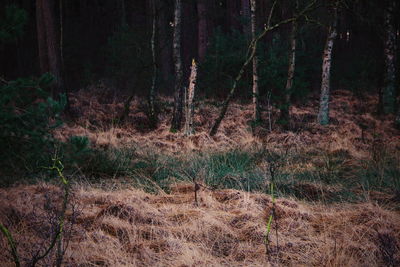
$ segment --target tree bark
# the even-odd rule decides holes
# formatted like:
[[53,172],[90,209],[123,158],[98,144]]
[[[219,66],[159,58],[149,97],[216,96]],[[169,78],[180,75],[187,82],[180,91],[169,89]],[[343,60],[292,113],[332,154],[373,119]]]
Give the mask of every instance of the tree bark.
[[[252,89],[253,97],[252,96],[253,102],[253,118],[254,122],[258,122],[261,118],[260,113],[259,98],[259,94],[258,73],[258,56],[255,54],[253,58],[253,85]],[[252,40],[255,40],[256,36],[256,0],[251,0],[251,32]]]
[[46,58],[47,66],[44,62],[39,64],[43,67],[42,72],[44,72],[44,67],[48,66],[48,70],[55,78],[55,86],[52,90],[52,97],[57,98],[59,94],[63,92],[63,82],[61,70],[61,54],[60,45],[56,28],[54,13],[54,2],[50,0],[37,0],[37,19],[37,25],[43,29],[38,30],[38,35],[39,53],[40,61],[44,60],[43,51],[43,35],[45,36],[46,44]]
[[228,108],[229,104],[233,97],[238,83],[242,77],[245,70],[252,61],[252,60],[255,55],[258,41],[264,37],[267,33],[276,29],[285,24],[290,23],[314,9],[317,0],[312,0],[305,8],[294,17],[283,20],[271,26],[271,21],[277,1],[275,0],[269,13],[268,19],[263,31],[252,41],[248,49],[246,61],[243,64],[236,77],[234,81],[231,89],[222,105],[222,107],[219,115],[215,121],[210,131],[210,136],[214,136],[216,134]]
[[296,49],[297,37],[296,39],[297,31],[297,21],[293,21],[292,24],[292,30],[290,40],[290,51],[289,55],[288,74],[287,79],[284,96],[284,101],[282,109],[281,107],[281,112],[280,119],[283,123],[283,124],[287,129],[290,125],[290,112],[291,100],[292,90],[294,77],[295,67],[296,53]]
[[382,92],[382,102],[381,106],[384,114],[395,113],[396,99],[396,53],[397,49],[396,44],[396,33],[394,16],[396,1],[392,0],[393,1],[389,1],[385,11],[385,30],[386,28],[385,36],[384,49],[385,63],[384,86]]
[[47,48],[47,44],[46,35],[44,27],[43,9],[42,4],[42,0],[37,0],[36,3],[36,19],[38,47],[39,62],[40,68],[40,72],[41,74],[45,73],[49,71],[48,61]]
[[207,17],[206,12],[207,12],[205,0],[198,0],[197,2],[198,22],[198,61],[201,62],[203,61],[206,55],[207,46],[208,40]]
[[151,45],[152,57],[153,71],[152,84],[150,89],[149,98],[149,118],[151,126],[151,127],[155,127],[157,123],[157,117],[155,109],[155,102],[156,92],[155,94],[156,86],[157,73],[156,56],[155,44],[156,32],[156,0],[152,0],[151,5],[152,3],[152,32],[150,44]]
[[228,30],[234,30],[232,29],[239,30],[240,32],[241,29],[239,21],[240,9],[240,2],[237,0],[228,0],[227,2],[226,0],[227,19]]
[[[253,24],[252,17],[253,15],[250,10],[251,9],[250,5],[253,5],[253,1],[254,2],[254,6],[256,5],[255,0],[250,0],[252,3],[250,4],[249,0],[245,0],[241,0],[241,5],[242,15],[244,19],[245,17],[245,22],[243,26],[243,32],[247,37],[251,36],[252,28],[252,22]],[[254,38],[254,37],[255,36],[251,37]]]
[[173,75],[172,62],[172,51],[171,40],[168,38],[169,34],[170,23],[167,16],[168,12],[168,7],[165,1],[157,1],[157,10],[158,40],[158,48],[160,56],[159,69],[161,73],[160,74],[162,78],[164,86],[168,88],[168,92],[172,92],[172,79]]
[[193,58],[192,62],[191,71],[189,82],[189,86],[186,94],[185,101],[185,112],[186,116],[185,117],[185,128],[184,126],[186,136],[192,135],[194,131],[193,126],[194,103],[193,101],[195,92],[195,89],[197,77],[197,66],[195,61]]
[[183,73],[182,67],[181,46],[181,27],[182,4],[181,0],[175,0],[174,15],[174,22],[173,45],[173,56],[175,68],[175,75],[174,98],[174,102],[173,115],[172,122],[170,130],[173,132],[179,131],[181,128],[182,117],[183,105],[183,89],[182,85]]
[[318,120],[319,124],[324,125],[329,124],[329,109],[330,87],[330,76],[331,68],[332,52],[335,39],[337,35],[337,28],[336,30],[337,23],[338,11],[336,6],[334,9],[334,16],[333,21],[330,27],[328,32],[327,39],[323,55],[322,74],[320,104],[318,116]]

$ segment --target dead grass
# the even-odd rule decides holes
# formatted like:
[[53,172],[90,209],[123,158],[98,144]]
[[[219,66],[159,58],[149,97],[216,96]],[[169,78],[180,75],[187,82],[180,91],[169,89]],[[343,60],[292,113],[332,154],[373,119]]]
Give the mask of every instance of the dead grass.
[[[398,246],[400,242],[400,213],[382,208],[372,203],[356,204],[343,204],[336,206],[325,206],[300,203],[289,199],[277,199],[277,210],[278,240],[275,234],[275,223],[272,233],[270,263],[266,259],[264,241],[266,221],[272,206],[271,199],[266,195],[249,193],[233,190],[210,191],[201,189],[198,206],[194,205],[193,185],[179,184],[171,188],[172,194],[151,195],[139,190],[131,188],[106,191],[87,186],[75,186],[74,202],[78,205],[81,212],[65,258],[66,266],[265,266],[271,265],[296,266],[378,266],[388,265],[388,258],[385,251],[394,251],[392,258],[396,263],[400,258]],[[43,205],[43,193],[56,194],[57,188],[43,183],[42,185],[24,186],[0,190],[0,221],[8,224],[18,241],[19,253],[24,256],[29,256],[29,247],[43,241],[37,230],[39,225],[30,225],[30,219],[36,207]],[[6,266],[11,265],[7,251],[3,249],[0,252],[0,261]],[[0,241],[1,248],[7,247],[3,237]]]
[[[302,106],[296,105],[291,108],[292,120],[291,124],[293,131],[288,132],[282,131],[276,123],[272,120],[273,132],[268,132],[268,115],[265,110],[262,114],[265,123],[253,133],[249,124],[252,117],[252,107],[246,104],[232,103],[221,125],[220,130],[216,136],[211,138],[208,134],[214,120],[218,113],[218,108],[205,100],[197,104],[194,117],[195,135],[186,138],[180,133],[176,134],[169,131],[172,99],[163,98],[159,117],[160,121],[158,127],[154,130],[147,129],[147,121],[143,106],[143,99],[136,98],[132,102],[129,117],[124,125],[120,126],[114,123],[123,109],[123,100],[107,95],[107,90],[100,95],[98,87],[77,92],[71,99],[72,106],[77,119],[58,130],[56,136],[63,141],[74,135],[88,136],[92,143],[99,147],[123,147],[129,145],[159,151],[165,153],[183,153],[191,151],[218,151],[237,148],[245,148],[259,146],[313,150],[324,150],[328,151],[343,150],[358,158],[367,156],[367,150],[372,143],[377,140],[393,148],[400,149],[400,132],[392,127],[393,118],[389,116],[379,117],[374,114],[377,106],[377,97],[370,96],[354,97],[350,91],[337,91],[333,92],[331,103],[331,124],[326,127],[319,126],[316,122],[316,114],[319,102],[315,99]],[[274,108],[272,118],[278,118],[277,112]]]

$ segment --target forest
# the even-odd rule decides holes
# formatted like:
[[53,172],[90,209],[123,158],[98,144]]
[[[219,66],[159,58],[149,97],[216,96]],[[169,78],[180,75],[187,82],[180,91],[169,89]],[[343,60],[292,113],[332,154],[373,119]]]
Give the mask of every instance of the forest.
[[400,266],[400,12],[400,3],[395,0],[59,0],[2,0],[0,8],[0,266],[323,266]]

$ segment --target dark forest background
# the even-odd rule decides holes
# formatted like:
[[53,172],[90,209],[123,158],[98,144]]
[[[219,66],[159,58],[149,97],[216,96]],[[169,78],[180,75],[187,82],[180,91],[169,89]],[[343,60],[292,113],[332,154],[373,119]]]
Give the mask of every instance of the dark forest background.
[[[146,95],[151,85],[152,67],[150,44],[153,13],[152,1],[140,1],[62,0],[50,2],[54,16],[57,35],[62,32],[63,75],[67,89],[73,91],[94,83],[102,82],[119,92]],[[338,25],[338,34],[333,53],[332,87],[351,90],[359,93],[368,92],[378,93],[379,88],[383,86],[384,54],[383,44],[385,32],[384,17],[385,1],[348,1],[346,7],[341,10]],[[203,1],[206,12],[207,52],[204,59],[200,60],[199,94],[208,97],[225,97],[233,78],[243,61],[249,40],[245,30],[250,22],[243,12],[243,1],[238,0],[222,1]],[[0,45],[0,74],[7,80],[41,74],[38,57],[37,1],[3,1],[1,15],[3,23],[7,23],[7,7],[14,5],[26,12],[25,23],[16,36]],[[318,93],[321,71],[321,58],[326,36],[326,28],[316,23],[302,23],[299,32],[298,59],[294,95],[297,100],[304,100],[307,94],[314,91]],[[278,91],[284,87],[287,71],[287,59],[290,31],[289,25],[284,25],[267,36],[259,46],[260,64],[260,94],[263,98],[270,89]],[[172,51],[172,30],[174,4],[172,0],[156,1],[157,31],[156,50],[157,66],[160,74],[157,80],[159,93],[169,95],[173,93],[174,73]],[[192,58],[199,59],[199,53],[198,26],[199,18],[198,1],[186,1],[182,2],[182,50],[184,75],[187,81]],[[259,0],[257,12],[257,23],[260,30],[267,19],[272,1]],[[248,99],[252,93],[249,89],[251,76],[249,71],[238,88],[238,96]],[[277,21],[291,15],[291,1],[281,1],[281,7],[275,14]],[[328,24],[329,9],[319,8],[314,13],[314,18],[322,24]],[[398,9],[396,13],[396,27],[398,36],[399,22]]]

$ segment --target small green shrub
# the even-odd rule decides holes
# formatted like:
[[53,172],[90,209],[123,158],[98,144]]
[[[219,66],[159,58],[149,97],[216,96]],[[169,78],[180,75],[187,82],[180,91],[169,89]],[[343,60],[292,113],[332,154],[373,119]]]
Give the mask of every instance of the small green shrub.
[[53,79],[51,75],[46,74],[38,79],[19,79],[10,82],[0,87],[0,169],[11,172],[19,170],[28,170],[32,172],[36,170],[47,163],[49,159],[49,153],[54,147],[55,141],[52,137],[51,132],[62,123],[60,115],[64,108],[65,104],[65,96],[61,96],[59,102],[51,98],[45,89],[52,83]]

